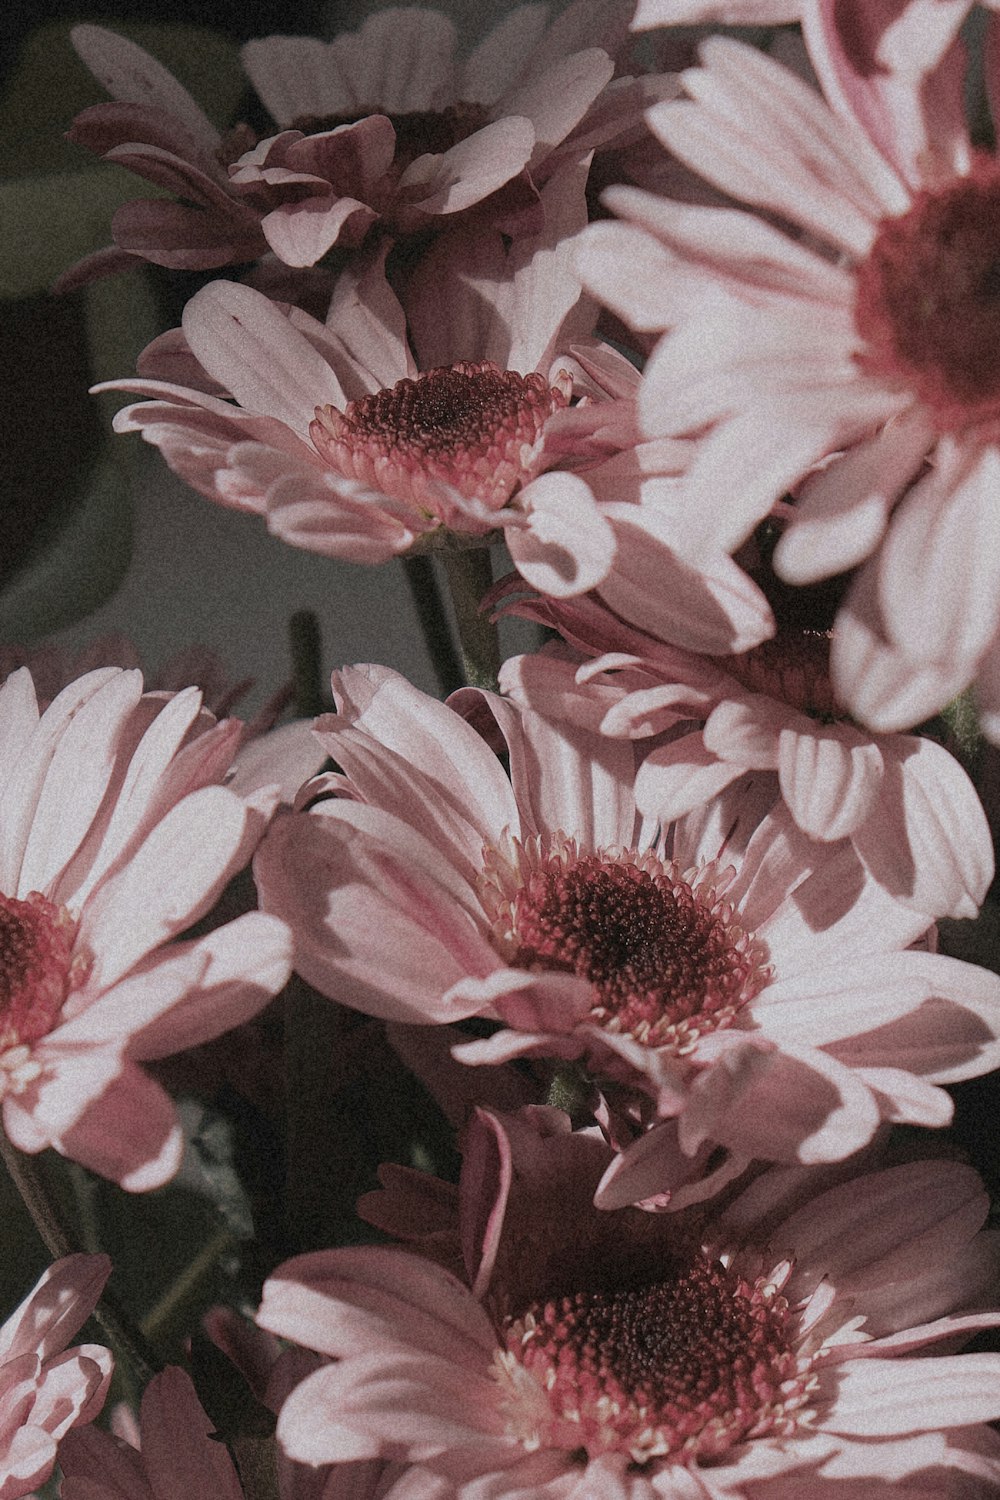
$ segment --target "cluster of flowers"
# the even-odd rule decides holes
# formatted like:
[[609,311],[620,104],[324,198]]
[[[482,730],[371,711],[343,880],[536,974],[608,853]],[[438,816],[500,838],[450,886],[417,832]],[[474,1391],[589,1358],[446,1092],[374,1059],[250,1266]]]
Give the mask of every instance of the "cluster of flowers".
[[[256,1016],[295,973],[322,996],[375,1018],[458,1130],[459,1182],[388,1164],[358,1212],[400,1243],[313,1251],[274,1269],[252,1329],[220,1312],[212,1333],[277,1417],[274,1481],[284,1500],[787,1500],[797,1496],[990,1496],[1000,1489],[1000,1353],[958,1351],[1000,1320],[1000,1247],[976,1171],[907,1126],[947,1126],[953,1084],[1000,1069],[1000,977],[938,951],[937,922],[977,916],[995,874],[989,820],[949,735],[954,700],[972,690],[983,742],[1000,745],[1000,234],[1000,167],[969,127],[965,5],[859,0],[710,4],[576,0],[552,23],[536,4],[517,7],[462,61],[450,22],[431,10],[385,9],[334,42],[271,36],[243,49],[246,72],[272,125],[220,133],[177,81],[136,45],[93,25],[75,30],[78,53],[113,97],[78,116],[70,138],[167,190],[115,214],[114,242],[63,277],[66,288],[139,261],[235,278],[208,280],[116,388],[141,398],[117,415],[209,500],[259,517],[287,543],[362,564],[433,549],[456,561],[503,538],[517,571],[476,604],[548,626],[552,640],[440,703],[382,665],[334,672],[335,706],[308,734],[248,737],[191,689],[146,691],[134,668],[106,665],[74,677],[41,705],[26,667],[0,689],[0,1093],[6,1139],[22,1153],[53,1149],[137,1193],[177,1171],[182,1136],[171,1097],[142,1065],[207,1041]],[[186,1373],[169,1367],[146,1387],[139,1425],[95,1430],[111,1356],[90,1345],[58,1355],[95,1305],[109,1268],[101,1257],[61,1260],[0,1334],[0,1500],[26,1494],[60,1463],[64,1500],[267,1494],[216,1440]],[[781,21],[766,50],[723,35],[674,39],[668,22]],[[259,909],[221,921],[219,896],[251,859]],[[981,48],[987,95],[1000,90],[997,20]],[[649,71],[658,44],[681,70]]]

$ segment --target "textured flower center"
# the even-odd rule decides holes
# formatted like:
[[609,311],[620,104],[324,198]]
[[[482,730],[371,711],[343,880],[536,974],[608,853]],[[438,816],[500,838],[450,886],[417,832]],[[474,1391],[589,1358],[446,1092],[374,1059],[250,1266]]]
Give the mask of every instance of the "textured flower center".
[[318,408],[309,432],[319,453],[345,477],[361,480],[393,498],[416,504],[434,515],[441,504],[434,487],[443,483],[494,510],[502,507],[517,487],[532,477],[542,430],[550,414],[567,404],[568,387],[549,387],[537,372],[522,376],[487,361],[437,368],[349,403],[344,413],[331,406]]
[[699,1250],[682,1257],[665,1256],[654,1282],[621,1288],[574,1291],[533,1303],[501,1331],[506,1350],[498,1355],[494,1368],[510,1433],[530,1448],[548,1446],[585,1450],[591,1458],[610,1451],[625,1452],[637,1463],[668,1455],[710,1458],[751,1437],[793,1429],[790,1412],[807,1398],[799,1360],[792,1346],[788,1303],[761,1277],[751,1282]]
[[416,159],[424,154],[442,154],[486,125],[489,119],[488,111],[481,104],[459,101],[439,111],[428,110],[394,114],[374,105],[351,115],[301,116],[293,120],[290,128],[300,130],[305,134],[327,132],[375,114],[386,114],[396,133],[394,168],[400,173]]
[[969,175],[938,189],[919,192],[907,213],[883,222],[869,256],[857,271],[856,327],[868,346],[861,357],[862,366],[877,376],[894,378],[910,386],[933,413],[942,431],[1000,416],[1000,168],[993,160],[978,156]]
[[735,656],[718,659],[718,664],[751,692],[770,696],[818,720],[828,723],[844,717],[834,697],[829,671],[830,632],[786,629],[751,650]]
[[51,1030],[71,989],[81,981],[80,966],[71,954],[77,926],[64,907],[58,907],[36,891],[22,900],[0,895],[0,1052],[36,1041]]
[[515,848],[516,876],[488,859],[484,901],[494,909],[493,942],[513,966],[570,972],[593,984],[592,1018],[610,1031],[627,1032],[646,1046],[690,1047],[703,1032],[725,1028],[768,978],[764,947],[741,929],[720,893],[732,876],[711,866],[682,875],[675,865],[632,850],[582,853],[573,840],[559,839],[544,853],[536,840]]

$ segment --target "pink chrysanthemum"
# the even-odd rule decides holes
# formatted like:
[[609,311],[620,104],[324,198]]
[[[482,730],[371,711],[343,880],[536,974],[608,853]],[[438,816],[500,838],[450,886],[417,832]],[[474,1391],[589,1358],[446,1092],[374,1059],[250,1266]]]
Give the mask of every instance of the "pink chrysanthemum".
[[920,1162],[834,1179],[800,1171],[766,1172],[741,1191],[672,1215],[595,1210],[590,1199],[606,1150],[599,1141],[569,1134],[566,1118],[545,1110],[528,1119],[477,1118],[466,1142],[458,1221],[465,1276],[398,1249],[374,1247],[314,1253],[282,1266],[265,1286],[258,1322],[335,1360],[301,1383],[282,1408],[277,1437],[291,1456],[316,1463],[391,1458],[414,1464],[413,1495],[583,1497],[611,1494],[625,1500],[718,1500],[747,1494],[745,1486],[798,1475],[835,1496],[844,1480],[882,1495],[892,1481],[943,1478],[941,1492],[987,1494],[1000,1473],[1000,1444],[984,1425],[1000,1412],[1000,1355],[951,1353],[980,1328],[996,1325],[997,1236],[980,1231],[988,1201],[975,1172],[952,1163]]
[[[220,503],[264,515],[271,530],[295,545],[369,564],[442,539],[447,530],[477,541],[502,527],[516,562],[538,586],[565,592],[589,587],[607,572],[615,551],[614,531],[581,476],[559,470],[593,461],[603,442],[602,392],[570,353],[576,337],[589,335],[595,311],[569,270],[566,236],[585,221],[582,172],[576,167],[554,178],[541,195],[547,216],[544,230],[507,248],[498,234],[443,236],[413,278],[405,311],[386,282],[379,256],[340,277],[325,325],[240,284],[216,281],[197,294],[185,309],[182,333],[153,344],[141,361],[143,373],[171,373],[173,381],[139,378],[106,385],[156,398],[124,409],[115,420],[118,431],[140,430],[185,480]],[[596,345],[595,358],[615,369],[626,361]],[[564,409],[573,390],[587,398],[570,412]]]
[[[1000,1057],[1000,980],[990,972],[911,947],[930,926],[927,911],[896,900],[866,871],[848,840],[822,845],[804,838],[782,807],[765,812],[770,796],[747,787],[662,831],[643,822],[635,806],[633,745],[600,736],[596,722],[549,722],[507,700],[465,689],[447,707],[425,696],[388,669],[369,667],[336,674],[333,692],[341,712],[318,721],[318,735],[344,772],[309,784],[301,797],[336,794],[274,823],[254,863],[263,906],[287,919],[296,936],[298,971],[324,994],[394,1022],[441,1023],[476,1016],[502,1024],[494,1035],[460,1044],[455,1054],[468,1063],[500,1063],[519,1056],[583,1060],[599,1081],[624,1087],[638,1108],[680,1118],[683,1146],[692,1156],[707,1138],[765,1159],[837,1159],[865,1144],[884,1117],[938,1125],[950,1118],[951,1102],[939,1084],[990,1070]],[[507,751],[510,778],[491,746]]]
[[771,773],[799,829],[828,843],[848,836],[869,871],[897,897],[921,902],[923,879],[931,873],[934,916],[975,917],[993,875],[993,860],[988,825],[972,784],[959,763],[936,743],[908,735],[871,735],[855,726],[834,696],[829,673],[830,633],[787,627],[752,650],[717,659],[685,651],[628,626],[591,597],[565,601],[525,596],[509,582],[494,591],[505,610],[555,628],[586,657],[555,649],[505,662],[501,679],[503,689],[544,713],[555,703],[571,714],[575,693],[590,696],[601,707],[603,733],[651,743],[636,777],[636,799],[641,812],[665,824],[700,806],[745,774]]
[[40,717],[28,671],[17,671],[0,690],[0,779],[5,812],[0,854],[0,1085],[4,1128],[15,1145],[31,1153],[49,1146],[134,1190],[156,1187],[172,1175],[180,1159],[181,1133],[170,1098],[138,1065],[215,1036],[255,1014],[285,984],[291,945],[283,924],[261,913],[248,914],[196,940],[170,942],[210,911],[230,878],[246,864],[277,798],[272,788],[241,797],[220,784],[230,767],[240,735],[240,724],[202,714],[198,692],[143,695],[140,673],[104,668],[69,685]]
[[178,81],[137,45],[98,26],[78,26],[72,34],[78,53],[116,102],[89,107],[74,120],[69,139],[181,196],[182,201],[136,200],[118,209],[113,222],[114,245],[87,258],[62,279],[66,287],[140,259],[195,270],[237,263],[272,252],[291,267],[311,267],[333,247],[356,250],[375,224],[395,235],[427,228],[493,198],[498,212],[525,208],[564,159],[611,144],[641,129],[642,109],[661,92],[651,80],[614,80],[613,55],[623,39],[631,7],[623,0],[578,0],[550,26],[544,10],[522,7],[491,31],[463,62],[456,58],[457,31],[445,14],[423,7],[387,7],[330,43],[310,37],[273,36],[248,42],[241,57],[250,80],[278,128],[262,140],[244,123],[222,136]]
[[91,1422],[102,1410],[113,1368],[112,1354],[98,1345],[66,1347],[94,1310],[112,1268],[107,1256],[78,1254],[64,1257],[47,1270],[27,1297],[0,1329],[0,1500],[17,1500],[45,1482],[51,1474],[60,1440],[74,1427]]
[[[699,452],[685,479],[687,545],[734,549],[812,467],[846,449],[802,487],[775,555],[776,570],[791,583],[805,583],[867,563],[838,619],[831,666],[838,697],[860,721],[880,731],[918,723],[975,679],[988,734],[1000,734],[1000,554],[994,545],[1000,400],[995,279],[1000,170],[994,156],[971,146],[964,115],[964,51],[958,42],[943,48],[933,9],[948,32],[965,6],[854,7],[812,0],[803,13],[810,56],[830,103],[788,71],[753,49],[719,37],[704,45],[701,67],[682,75],[690,99],[654,107],[649,123],[668,149],[717,188],[765,212],[773,222],[729,208],[707,209],[618,188],[606,201],[632,224],[593,226],[581,259],[586,282],[639,327],[671,328],[648,364],[639,411],[649,437],[702,433]],[[906,21],[908,39],[883,56],[879,45]],[[998,52],[992,43],[984,49],[990,86]]]

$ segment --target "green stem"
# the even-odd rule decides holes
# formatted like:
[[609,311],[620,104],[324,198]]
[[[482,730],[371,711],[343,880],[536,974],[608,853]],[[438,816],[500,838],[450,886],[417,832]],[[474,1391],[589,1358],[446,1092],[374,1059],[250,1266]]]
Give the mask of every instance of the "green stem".
[[322,649],[319,625],[315,612],[303,610],[292,614],[288,624],[294,686],[294,704],[296,716],[300,718],[314,718],[327,710],[329,704],[325,701],[322,666]]
[[[74,1252],[75,1248],[58,1213],[51,1191],[44,1178],[42,1164],[36,1157],[19,1152],[0,1129],[0,1153],[11,1179],[22,1199],[40,1236],[53,1259],[59,1259]],[[159,1361],[144,1337],[118,1305],[117,1300],[106,1289],[93,1313],[116,1353],[129,1363],[140,1385],[144,1385],[159,1368]]]
[[279,1500],[276,1464],[275,1439],[244,1435],[229,1440],[228,1445],[235,1461],[244,1495],[247,1500]]
[[439,691],[445,697],[464,683],[461,663],[453,641],[450,625],[431,558],[424,554],[409,554],[402,559],[403,568],[417,615],[422,635],[438,681]]
[[470,685],[496,691],[501,660],[497,627],[488,617],[480,612],[481,601],[493,582],[491,559],[487,549],[442,552],[441,557],[456,615],[465,679]]

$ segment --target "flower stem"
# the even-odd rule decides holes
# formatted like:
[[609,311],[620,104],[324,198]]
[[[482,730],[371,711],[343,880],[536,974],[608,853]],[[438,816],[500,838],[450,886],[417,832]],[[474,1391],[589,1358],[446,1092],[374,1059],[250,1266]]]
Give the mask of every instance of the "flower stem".
[[431,559],[425,554],[409,554],[402,559],[404,571],[418,617],[421,632],[437,678],[439,690],[444,697],[463,684],[462,666],[455,648],[448,619]]
[[[40,1236],[54,1260],[73,1253],[75,1247],[64,1225],[38,1159],[17,1150],[0,1129],[0,1156]],[[117,1355],[127,1361],[140,1385],[144,1385],[160,1367],[160,1361],[140,1331],[121,1309],[113,1296],[105,1290],[93,1313]]]
[[496,692],[501,661],[497,626],[479,611],[482,599],[493,582],[491,559],[487,549],[442,552],[441,556],[457,620],[465,679],[470,685]]

